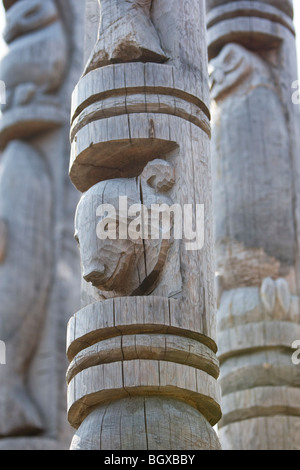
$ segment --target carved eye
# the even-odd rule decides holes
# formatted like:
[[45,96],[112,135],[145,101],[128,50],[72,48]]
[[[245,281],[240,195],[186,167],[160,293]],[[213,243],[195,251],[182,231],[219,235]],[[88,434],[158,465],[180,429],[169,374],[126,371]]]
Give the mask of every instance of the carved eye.
[[226,56],[224,62],[226,64],[231,64],[232,61],[235,55],[236,54],[232,51],[230,51]]
[[26,18],[26,19],[36,15],[38,12],[39,14],[40,6],[41,5],[36,5],[34,6],[24,14],[24,18]]

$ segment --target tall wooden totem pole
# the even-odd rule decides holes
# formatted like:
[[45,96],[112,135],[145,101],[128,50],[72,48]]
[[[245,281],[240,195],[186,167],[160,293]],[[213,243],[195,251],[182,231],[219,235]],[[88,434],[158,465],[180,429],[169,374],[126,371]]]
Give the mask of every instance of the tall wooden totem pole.
[[222,406],[223,416],[219,426],[220,439],[223,449],[300,449],[300,368],[292,363],[293,342],[300,339],[300,311],[299,306],[300,284],[299,267],[300,213],[299,107],[292,103],[293,84],[297,78],[297,74],[292,0],[267,0],[253,1],[207,0],[208,46],[211,69],[211,91],[214,102],[212,109],[213,123],[212,129],[213,185],[215,221],[216,260],[219,288],[218,340],[221,369]]
[[72,245],[73,213],[79,199],[67,176],[69,155],[69,105],[72,90],[83,68],[82,4],[76,0],[2,0],[6,11],[6,28],[3,34],[9,48],[0,65],[0,78],[6,89],[6,97],[0,122],[0,302],[0,339],[6,347],[6,364],[0,364],[0,449],[9,450],[65,449],[70,445],[70,429],[65,418],[66,413],[64,380],[65,372],[65,331],[70,309],[80,305],[80,272],[76,247]]
[[68,327],[68,414],[70,423],[77,429],[70,449],[219,449],[218,439],[212,427],[220,418],[215,332],[215,311],[210,156],[210,121],[204,0],[87,0],[86,5],[86,68],[73,94],[72,110],[70,178],[77,189],[83,193],[75,217],[75,235],[80,248],[82,267],[82,309],[71,318]]

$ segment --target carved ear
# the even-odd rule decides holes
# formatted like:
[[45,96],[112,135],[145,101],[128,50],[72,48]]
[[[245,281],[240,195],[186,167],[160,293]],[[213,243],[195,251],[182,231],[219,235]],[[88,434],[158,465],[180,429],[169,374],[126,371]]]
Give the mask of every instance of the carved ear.
[[270,278],[265,278],[262,283],[261,290],[260,289],[261,299],[267,311],[271,313],[274,309],[275,308],[276,296],[276,285],[274,280]]
[[159,159],[155,159],[147,164],[143,171],[141,175],[141,179],[145,180],[148,185],[155,189],[159,192],[164,192],[170,190],[173,186],[175,182],[175,170],[173,166],[169,163],[164,160]]

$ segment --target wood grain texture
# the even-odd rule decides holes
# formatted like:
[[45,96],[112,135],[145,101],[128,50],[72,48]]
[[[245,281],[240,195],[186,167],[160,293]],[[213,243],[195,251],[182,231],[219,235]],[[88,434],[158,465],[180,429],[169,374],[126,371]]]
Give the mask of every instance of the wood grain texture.
[[36,349],[40,330],[43,324],[52,274],[51,260],[53,253],[52,239],[49,235],[51,230],[52,201],[50,180],[41,157],[33,148],[22,142],[15,141],[7,147],[1,162],[0,195],[0,218],[6,222],[6,231],[2,235],[6,236],[6,255],[0,266],[2,274],[0,287],[1,297],[0,331],[2,341],[6,344],[7,365],[0,369],[1,384],[0,391],[0,414],[1,418],[0,437],[40,432],[43,428],[39,411],[31,398],[26,386],[26,379],[28,375],[28,366]]
[[70,382],[68,388],[68,418],[73,427],[77,428],[84,420],[94,406],[126,397],[147,396],[171,396],[190,405],[199,410],[212,426],[219,421],[221,414],[219,402],[220,398],[218,393],[214,394],[217,389],[214,379],[203,371],[181,364],[164,361],[146,360],[134,360],[124,361],[90,367],[78,373]]
[[202,330],[196,327],[201,325],[194,324],[188,315],[183,315],[181,308],[181,303],[173,299],[157,296],[149,296],[143,297],[141,296],[137,298],[133,297],[122,297],[110,299],[88,305],[71,317],[68,324],[67,347],[67,353],[69,360],[72,360],[77,353],[101,340],[127,334],[137,334],[138,332],[153,333],[167,333],[190,338],[197,340],[209,348],[212,352],[216,353],[217,349],[215,342],[210,338],[203,334]]
[[193,339],[169,334],[148,334],[124,335],[115,337],[101,341],[79,352],[70,363],[67,374],[68,383],[78,372],[95,365],[124,360],[147,359],[165,360],[171,362],[188,365],[206,371],[216,379],[219,374],[218,361],[212,351],[205,345]]
[[207,422],[197,410],[183,402],[178,401],[171,398],[152,397],[127,398],[96,409],[92,411],[76,432],[71,445],[71,450],[128,450],[134,449],[139,450],[188,450],[192,447],[196,450],[220,450],[220,446],[216,435]]
[[85,191],[97,182],[117,177],[135,177],[139,175],[149,160],[166,157],[178,147],[177,139],[170,139],[171,129],[176,127],[182,119],[192,122],[210,136],[209,111],[201,96],[203,91],[199,88],[192,72],[186,71],[181,78],[182,71],[170,65],[134,63],[130,64],[117,64],[92,71],[80,81],[74,91],[72,101],[72,119],[71,136],[72,142],[70,166],[70,178],[79,191]]
[[274,416],[270,416],[251,418],[247,419],[247,432],[240,433],[240,423],[235,423],[229,424],[220,430],[219,433],[223,444],[223,448],[230,450],[264,450],[272,448],[272,443],[276,441],[276,447],[274,444],[274,450],[299,450],[299,416],[287,416],[278,415]]

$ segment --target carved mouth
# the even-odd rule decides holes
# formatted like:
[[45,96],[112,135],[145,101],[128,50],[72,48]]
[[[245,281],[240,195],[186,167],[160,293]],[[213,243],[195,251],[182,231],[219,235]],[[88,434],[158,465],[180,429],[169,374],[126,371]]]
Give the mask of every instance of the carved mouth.
[[108,291],[112,290],[112,285],[115,277],[118,272],[121,261],[121,257],[120,257],[112,275],[108,278],[106,272],[107,270],[105,265],[101,265],[101,264],[95,268],[91,270],[88,274],[83,273],[83,277],[87,282],[91,282],[93,286],[99,289]]

